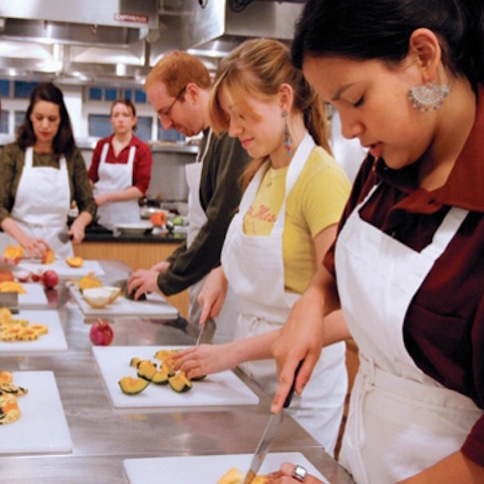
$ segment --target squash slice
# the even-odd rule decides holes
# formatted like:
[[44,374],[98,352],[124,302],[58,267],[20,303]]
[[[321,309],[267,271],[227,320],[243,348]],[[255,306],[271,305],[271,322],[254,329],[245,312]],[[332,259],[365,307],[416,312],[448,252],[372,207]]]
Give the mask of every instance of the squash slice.
[[118,383],[123,393],[130,395],[140,394],[149,384],[148,380],[141,378],[135,378],[131,376],[126,376],[120,379]]

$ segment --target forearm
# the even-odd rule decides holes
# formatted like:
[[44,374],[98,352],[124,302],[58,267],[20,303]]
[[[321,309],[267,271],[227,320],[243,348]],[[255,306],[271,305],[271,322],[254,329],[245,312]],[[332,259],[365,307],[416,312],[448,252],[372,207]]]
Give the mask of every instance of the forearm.
[[74,221],[72,224],[72,226],[82,231],[85,231],[85,228],[91,223],[93,219],[92,215],[88,212],[86,211],[82,211]]
[[20,245],[22,245],[22,239],[27,236],[25,233],[15,221],[12,217],[7,217],[2,221],[1,226],[3,231],[19,242]]
[[258,360],[271,359],[273,358],[271,350],[272,345],[280,333],[280,329],[256,336],[233,341],[233,350],[237,361],[237,365],[247,361],[254,361]]
[[437,482],[443,484],[449,483],[470,484],[476,484],[484,482],[484,467],[477,464],[465,457],[463,453],[459,451],[448,456],[434,465],[428,468],[416,475],[402,481],[401,484],[432,484]]
[[112,192],[106,194],[107,201],[112,202],[116,202],[132,200],[138,200],[144,196],[143,192],[136,186],[132,186],[124,190]]

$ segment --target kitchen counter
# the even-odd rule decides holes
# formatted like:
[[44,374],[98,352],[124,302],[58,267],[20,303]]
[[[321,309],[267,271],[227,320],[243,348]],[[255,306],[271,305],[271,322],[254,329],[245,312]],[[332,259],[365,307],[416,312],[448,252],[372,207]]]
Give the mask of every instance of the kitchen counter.
[[[126,483],[122,460],[129,458],[253,453],[269,416],[270,399],[251,381],[240,372],[235,372],[260,396],[260,404],[219,408],[195,407],[189,409],[140,409],[122,410],[113,408],[94,360],[88,335],[90,326],[86,324],[80,310],[69,298],[67,289],[61,286],[56,297],[50,298],[49,309],[58,308],[68,345],[66,352],[50,356],[24,357],[0,357],[0,369],[11,371],[54,371],[73,444],[73,453],[57,455],[0,456],[1,482],[37,483]],[[131,318],[113,319],[115,337],[112,345],[185,345],[194,343],[197,332],[182,319],[171,321]],[[294,420],[285,417],[272,448],[274,452],[300,452],[333,483],[352,483],[350,477]],[[102,261],[106,283],[125,277],[130,268],[119,262]],[[159,483],[164,482],[161,474]]]
[[174,244],[178,244],[185,240],[186,236],[185,232],[173,232],[171,233],[167,231],[147,233],[139,235],[124,234],[119,232],[113,232],[106,229],[93,229],[88,227],[86,230],[85,237],[83,243],[88,242],[107,242],[120,243],[124,242],[131,243],[151,243]]

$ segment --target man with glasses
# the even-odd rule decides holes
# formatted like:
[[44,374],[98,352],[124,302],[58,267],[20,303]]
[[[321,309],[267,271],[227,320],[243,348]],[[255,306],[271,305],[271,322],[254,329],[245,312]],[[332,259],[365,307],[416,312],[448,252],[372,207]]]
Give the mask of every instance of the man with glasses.
[[[189,230],[186,241],[167,259],[146,270],[136,270],[129,279],[129,292],[135,290],[135,298],[146,292],[158,291],[167,296],[175,294],[189,288],[190,298],[190,309],[189,322],[198,325],[200,310],[196,298],[206,276],[212,269],[220,264],[220,256],[226,232],[240,200],[239,178],[250,158],[237,139],[231,138],[225,133],[219,137],[212,133],[209,124],[209,100],[211,89],[211,78],[208,70],[199,59],[184,52],[175,51],[166,55],[155,65],[146,78],[145,87],[148,99],[158,115],[163,129],[167,130],[172,128],[189,137],[204,133],[196,162],[185,167],[189,189]],[[224,310],[217,319],[217,336],[221,339],[232,339],[232,325],[236,320],[235,309],[229,296],[224,305]]]

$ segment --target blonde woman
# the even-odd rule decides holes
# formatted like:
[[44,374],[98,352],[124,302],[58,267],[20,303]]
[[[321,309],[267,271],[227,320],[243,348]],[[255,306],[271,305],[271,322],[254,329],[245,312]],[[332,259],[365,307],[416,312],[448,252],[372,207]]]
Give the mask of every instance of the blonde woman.
[[[199,296],[202,307],[201,324],[209,317],[215,317],[222,307],[228,285],[237,296],[240,312],[237,322],[235,341],[222,345],[203,345],[180,354],[179,366],[193,376],[216,372],[239,365],[269,393],[273,394],[277,386],[276,367],[270,353],[270,343],[283,325],[294,303],[306,288],[335,237],[336,227],[349,194],[350,184],[342,169],[329,153],[324,109],[300,71],[292,66],[287,48],[277,41],[261,39],[245,42],[224,59],[216,76],[210,104],[212,124],[215,132],[228,131],[229,135],[237,138],[253,160],[245,172],[243,184],[245,189],[238,212],[228,230],[222,253],[222,265],[211,273]],[[347,387],[344,344],[338,344],[326,349],[318,364],[317,374],[308,385],[303,395],[293,398],[290,412],[329,452],[333,451],[339,429]]]

